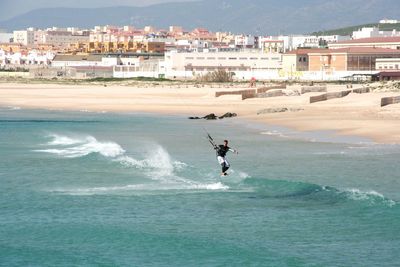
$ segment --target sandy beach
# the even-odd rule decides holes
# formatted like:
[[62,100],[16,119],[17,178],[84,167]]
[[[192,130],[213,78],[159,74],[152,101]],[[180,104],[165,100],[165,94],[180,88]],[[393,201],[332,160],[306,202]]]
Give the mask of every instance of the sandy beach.
[[[65,110],[90,111],[131,112],[143,112],[167,114],[178,114],[190,116],[202,116],[212,113],[222,115],[227,112],[233,112],[238,114],[238,118],[263,123],[282,126],[301,131],[333,130],[339,134],[366,137],[378,143],[400,143],[400,103],[384,107],[380,107],[381,97],[399,96],[400,92],[375,92],[363,94],[350,93],[347,97],[310,104],[310,96],[320,95],[322,93],[308,93],[300,95],[263,98],[255,98],[242,100],[241,96],[231,95],[215,97],[215,91],[247,90],[246,85],[236,85],[236,88],[227,88],[222,85],[218,86],[200,86],[196,87],[192,85],[162,84],[154,85],[148,84],[138,85],[134,87],[117,85],[74,85],[2,83],[0,87],[0,105],[14,107]],[[345,85],[328,85],[328,93],[347,89]],[[287,112],[257,114],[266,109],[274,109],[287,108]],[[292,91],[298,90],[300,86],[293,85],[287,88]],[[355,89],[363,85],[355,85]]]

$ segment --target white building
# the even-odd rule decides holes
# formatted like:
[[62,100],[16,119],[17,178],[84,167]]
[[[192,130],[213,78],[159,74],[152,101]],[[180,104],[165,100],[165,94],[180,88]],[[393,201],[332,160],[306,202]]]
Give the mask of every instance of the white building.
[[169,32],[171,33],[175,33],[175,34],[179,33],[183,33],[183,28],[180,26],[170,26],[169,28]]
[[169,52],[171,53],[166,53],[165,58],[166,77],[184,77],[191,78],[221,69],[226,71],[235,73],[235,78],[241,80],[255,77],[259,79],[267,78],[268,75],[277,73],[282,68],[282,55],[278,54],[269,54],[258,52],[227,52],[181,53]]
[[62,47],[68,46],[70,44],[88,42],[89,40],[89,36],[87,35],[75,35],[71,33],[73,32],[63,31],[48,31],[44,34],[43,39],[43,44],[47,44]]
[[354,31],[351,38],[356,39],[372,38],[381,37],[395,37],[400,36],[400,32],[396,31],[397,30],[389,31],[380,31],[379,28],[375,27],[365,27],[358,30],[359,31]]
[[382,24],[395,24],[400,23],[400,22],[399,20],[389,19],[382,19],[384,20],[380,20],[379,23]]
[[242,48],[250,47],[254,47],[255,43],[255,37],[250,35],[238,35],[236,36],[235,37],[235,46],[238,47],[244,47]]
[[21,44],[26,46],[33,45],[34,43],[35,38],[34,37],[35,31],[33,30],[23,30],[21,31],[14,31],[13,33],[14,43],[16,43]]
[[380,58],[376,59],[376,68],[377,70],[390,71],[399,71],[400,69],[400,58]]
[[287,51],[291,51],[300,48],[318,48],[327,44],[343,41],[351,39],[349,36],[332,35],[312,36],[306,35],[280,36],[267,36],[259,38],[259,46],[263,51],[272,52],[278,51],[279,53],[283,53]]
[[258,46],[261,50],[262,52],[267,53],[284,53],[286,52],[284,40],[274,40],[267,37],[260,37],[258,40]]
[[0,43],[10,43],[10,41],[13,37],[14,36],[13,33],[0,33]]
[[[88,67],[103,66],[102,63],[103,56],[101,55],[56,55],[52,62],[52,66],[55,67]],[[109,64],[110,60],[106,60],[107,64]]]
[[4,52],[1,48],[0,50],[0,67],[4,66],[6,63],[6,55],[5,50]]

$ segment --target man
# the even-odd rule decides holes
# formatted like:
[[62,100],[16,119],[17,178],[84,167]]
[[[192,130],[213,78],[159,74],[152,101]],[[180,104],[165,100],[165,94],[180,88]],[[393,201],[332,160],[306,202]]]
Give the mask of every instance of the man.
[[228,144],[228,140],[224,140],[224,144],[223,145],[215,146],[215,149],[217,153],[217,159],[222,168],[222,171],[221,176],[225,176],[227,175],[226,171],[230,168],[230,165],[226,158],[226,155],[228,151],[238,154],[238,151],[229,147]]

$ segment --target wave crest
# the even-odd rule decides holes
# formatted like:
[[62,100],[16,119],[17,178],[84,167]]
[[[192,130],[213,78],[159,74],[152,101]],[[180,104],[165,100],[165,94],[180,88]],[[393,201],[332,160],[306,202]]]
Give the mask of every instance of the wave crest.
[[53,139],[46,144],[49,146],[57,146],[60,148],[52,148],[48,149],[36,150],[34,151],[55,154],[68,158],[77,158],[89,155],[89,154],[96,153],[100,154],[105,157],[116,157],[125,153],[125,150],[121,146],[116,143],[112,142],[101,142],[92,136],[78,137],[72,138],[67,136],[52,134],[48,136]]

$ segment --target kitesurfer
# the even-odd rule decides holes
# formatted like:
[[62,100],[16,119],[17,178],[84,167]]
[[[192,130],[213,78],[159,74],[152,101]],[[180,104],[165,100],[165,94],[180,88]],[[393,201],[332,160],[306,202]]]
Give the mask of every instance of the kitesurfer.
[[231,151],[232,152],[238,154],[238,151],[229,147],[228,144],[228,140],[224,140],[224,144],[223,145],[215,146],[214,148],[216,151],[217,155],[217,159],[222,168],[222,171],[221,176],[225,176],[227,175],[227,171],[230,167],[230,165],[226,158],[226,156],[227,152]]

